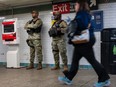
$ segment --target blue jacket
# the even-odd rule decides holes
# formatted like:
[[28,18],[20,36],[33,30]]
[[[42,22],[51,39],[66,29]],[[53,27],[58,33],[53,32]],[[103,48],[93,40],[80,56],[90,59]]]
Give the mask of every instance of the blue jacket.
[[78,27],[77,25],[78,29],[77,27],[77,32],[80,31],[82,31],[88,28],[88,26],[91,22],[90,30],[89,28],[90,34],[90,42],[88,43],[94,44],[95,42],[94,29],[94,20],[92,18],[91,14],[86,11],[79,11],[76,15],[75,20],[76,18],[78,25],[77,23]]

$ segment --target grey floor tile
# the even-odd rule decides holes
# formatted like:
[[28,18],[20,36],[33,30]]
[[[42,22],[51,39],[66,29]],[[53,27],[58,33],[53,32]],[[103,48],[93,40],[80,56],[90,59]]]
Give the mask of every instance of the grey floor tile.
[[[69,86],[62,84],[57,80],[57,78],[59,75],[63,75],[62,72],[62,70],[52,71],[51,72],[50,68],[46,68],[42,70],[38,71],[35,69],[31,70],[27,70],[23,68],[24,69],[12,69],[0,68],[0,87],[93,87],[94,82],[98,81],[97,80],[97,76],[96,73],[92,70],[79,70],[79,71],[75,78],[74,77],[73,85]],[[112,84],[111,87],[116,87],[116,75],[109,75],[111,76],[111,80]]]

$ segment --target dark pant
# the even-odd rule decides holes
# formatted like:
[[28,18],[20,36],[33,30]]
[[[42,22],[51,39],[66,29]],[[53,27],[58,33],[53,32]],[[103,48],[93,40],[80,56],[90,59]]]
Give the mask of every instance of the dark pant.
[[63,72],[68,79],[71,80],[72,80],[78,71],[79,67],[79,60],[83,57],[85,57],[90,64],[91,64],[98,76],[98,82],[103,82],[111,78],[109,76],[108,74],[104,68],[95,58],[93,50],[93,47],[88,45],[84,45],[82,46],[75,46],[74,50],[72,63],[71,66],[70,71],[65,71]]

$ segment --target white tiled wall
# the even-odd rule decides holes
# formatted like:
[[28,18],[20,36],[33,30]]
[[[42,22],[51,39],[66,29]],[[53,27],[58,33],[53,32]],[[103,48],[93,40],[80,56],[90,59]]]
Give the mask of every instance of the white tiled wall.
[[104,27],[107,28],[115,28],[116,26],[116,3],[109,3],[107,4],[102,4],[99,6],[100,10],[103,10],[104,14]]
[[[2,43],[2,35],[1,37],[2,33],[2,26],[0,26],[0,62],[2,62],[6,61],[6,55],[7,47],[5,47]],[[2,20],[0,20],[0,25],[2,22]]]
[[[43,12],[40,12],[40,16],[44,24],[44,25],[42,29],[42,37],[43,51],[44,59],[44,63],[50,64],[54,64],[53,56],[51,46],[51,41],[52,41],[48,34],[48,31],[51,25],[51,16],[50,12],[52,11],[47,11]],[[26,43],[27,34],[23,27],[24,27],[24,25],[27,21],[31,19],[31,14],[27,13],[28,14],[23,14],[15,15],[13,16],[19,19],[20,33],[21,42],[20,45],[20,57],[21,63],[28,63],[29,61],[29,48]],[[116,3],[111,3],[107,4],[102,4],[99,6],[100,10],[103,10],[104,14],[104,26],[105,28],[112,27],[116,27],[116,11],[115,13],[116,9]],[[97,32],[95,33],[97,41],[94,47],[96,59],[99,61],[100,61],[100,32]],[[7,47],[2,44],[2,41],[0,37],[0,62],[6,62],[6,55]],[[67,53],[69,61],[70,64],[71,62],[73,50],[73,47],[67,44]],[[73,13],[69,14],[67,14],[63,15],[63,19],[65,19],[66,20],[69,16],[71,19],[74,18],[75,14]],[[83,58],[80,63],[82,65],[89,65],[89,63]],[[11,16],[7,16],[6,18],[11,18]],[[0,30],[0,36],[1,34],[1,29]],[[35,63],[37,60],[36,58]],[[1,24],[0,27],[1,28]]]

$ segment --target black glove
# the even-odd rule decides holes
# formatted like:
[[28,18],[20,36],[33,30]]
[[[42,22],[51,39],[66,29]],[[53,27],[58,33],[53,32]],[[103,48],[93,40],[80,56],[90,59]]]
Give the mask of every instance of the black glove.
[[34,33],[30,30],[27,30],[28,35],[29,34],[31,34]]

